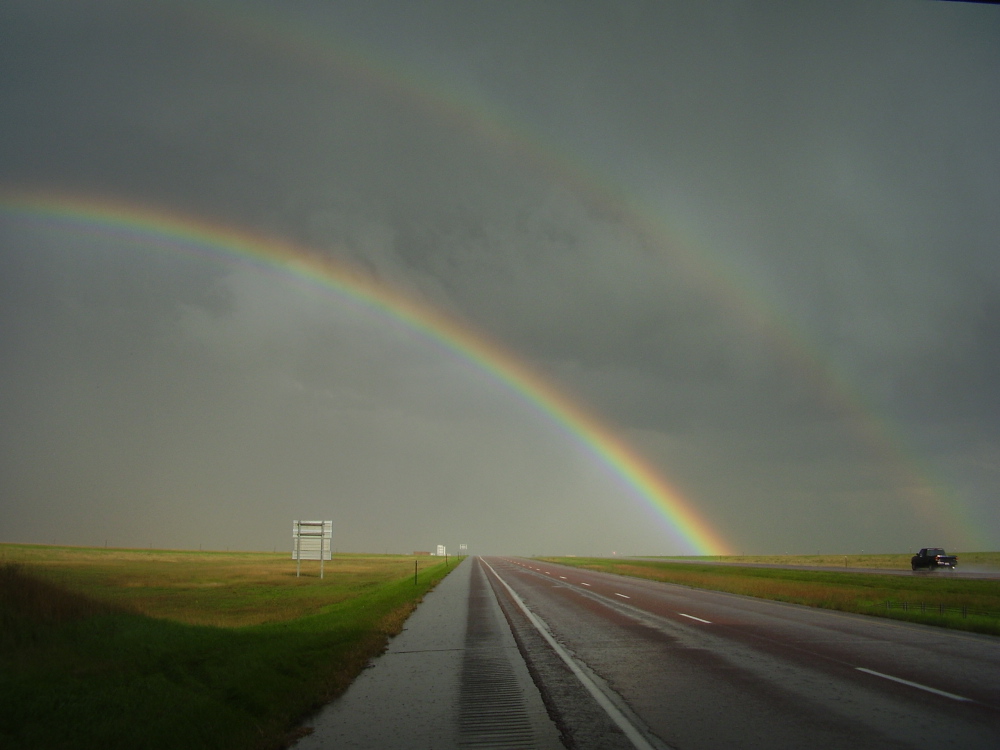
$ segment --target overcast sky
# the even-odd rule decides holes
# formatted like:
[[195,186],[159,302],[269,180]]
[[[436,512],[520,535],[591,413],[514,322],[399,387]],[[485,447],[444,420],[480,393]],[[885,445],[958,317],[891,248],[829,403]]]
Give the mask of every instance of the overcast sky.
[[[926,2],[329,2],[217,3],[46,2],[9,0],[0,6],[0,187],[126,204],[294,242],[359,267],[506,347],[631,444],[735,553],[898,552],[934,544],[967,551],[1000,547],[1000,9],[977,4]],[[284,275],[142,239],[33,218],[0,198],[0,541],[181,548],[289,549],[292,518],[332,518],[340,551],[408,552],[467,543],[473,553],[684,554],[693,544],[533,404],[405,325]]]

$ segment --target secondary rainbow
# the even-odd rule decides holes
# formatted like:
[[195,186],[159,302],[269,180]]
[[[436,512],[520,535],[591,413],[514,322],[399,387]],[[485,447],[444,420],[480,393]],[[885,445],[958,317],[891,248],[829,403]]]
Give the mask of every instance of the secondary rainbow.
[[250,9],[235,3],[224,2],[212,5],[196,4],[182,8],[192,24],[313,68],[318,66],[425,109],[441,122],[449,122],[505,149],[612,214],[670,257],[673,264],[706,291],[722,309],[729,310],[735,323],[760,332],[828,399],[842,408],[857,438],[885,463],[885,476],[924,520],[975,546],[982,543],[982,533],[971,520],[959,496],[934,477],[930,466],[920,459],[898,427],[863,398],[861,391],[788,315],[767,302],[767,295],[697,240],[697,232],[685,230],[683,218],[668,212],[669,221],[664,220],[662,207],[651,207],[605,174],[599,174],[577,157],[480,95],[426,76],[407,64],[356,46],[322,26],[307,26],[261,8]]
[[318,63],[422,108],[443,122],[452,123],[508,150],[525,164],[573,189],[579,196],[609,212],[670,258],[675,267],[701,286],[721,308],[730,312],[734,323],[765,334],[770,343],[811,382],[823,396],[850,416],[846,423],[859,441],[884,462],[885,476],[899,495],[907,499],[914,512],[952,538],[977,547],[985,543],[981,530],[972,521],[958,494],[937,478],[929,463],[921,458],[896,423],[879,412],[828,353],[820,350],[802,327],[786,313],[769,302],[765,289],[755,289],[750,281],[698,239],[698,233],[685,227],[686,220],[666,207],[652,207],[606,173],[599,173],[577,156],[480,95],[431,78],[401,62],[352,45],[346,40],[316,28],[308,28],[262,12],[249,13],[235,5],[223,3],[215,16],[199,9],[200,20],[215,29],[312,66]]
[[461,358],[473,363],[481,372],[519,396],[548,417],[662,516],[698,555],[732,554],[730,545],[698,514],[692,506],[640,453],[597,416],[555,386],[507,348],[449,314],[344,263],[304,247],[273,237],[262,237],[234,228],[161,210],[80,196],[11,192],[0,195],[0,211],[13,218],[156,244],[175,252],[206,255],[284,273],[332,291],[400,323]]

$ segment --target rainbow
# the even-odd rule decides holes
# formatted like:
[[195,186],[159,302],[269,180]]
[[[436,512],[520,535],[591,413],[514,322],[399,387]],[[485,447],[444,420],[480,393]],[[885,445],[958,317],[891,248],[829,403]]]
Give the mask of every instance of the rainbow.
[[146,207],[70,195],[0,192],[0,214],[24,221],[151,243],[171,251],[213,256],[231,263],[248,263],[260,269],[285,274],[348,299],[399,323],[475,366],[479,371],[529,404],[575,440],[663,518],[698,555],[732,554],[730,545],[696,512],[692,502],[681,495],[656,469],[606,423],[543,377],[513,352],[449,314],[340,261],[275,237],[262,237],[235,228]]

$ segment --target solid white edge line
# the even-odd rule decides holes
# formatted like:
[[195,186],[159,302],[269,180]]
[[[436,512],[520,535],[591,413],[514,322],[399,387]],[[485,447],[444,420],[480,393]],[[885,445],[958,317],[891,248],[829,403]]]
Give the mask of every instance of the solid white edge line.
[[598,703],[638,750],[657,750],[610,700],[589,676],[583,672],[573,659],[554,638],[545,623],[530,611],[520,597],[499,575],[488,562],[480,558],[483,563],[490,569],[520,608],[531,623],[569,668]]
[[678,612],[679,615],[702,623],[708,624],[712,624],[712,622],[704,619],[687,614]]
[[971,699],[907,680],[868,669],[856,666],[855,670],[902,684],[926,691],[943,697],[962,702],[975,702]]

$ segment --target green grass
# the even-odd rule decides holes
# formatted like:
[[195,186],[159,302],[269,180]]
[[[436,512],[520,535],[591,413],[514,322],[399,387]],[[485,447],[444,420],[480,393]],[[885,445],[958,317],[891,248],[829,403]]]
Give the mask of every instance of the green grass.
[[[806,566],[891,569],[910,569],[910,560],[914,552],[886,554],[820,555],[775,555],[721,556],[702,557],[688,556],[662,557],[664,561],[677,560],[706,561],[751,564],[772,564]],[[1000,571],[1000,552],[959,552],[959,568],[990,568]]]
[[[542,559],[587,569],[655,580],[694,587],[863,614],[877,615],[1000,636],[1000,586],[996,580],[956,578],[944,572],[897,576],[845,571],[818,571],[640,560],[619,560],[600,558],[563,558],[547,557]],[[894,605],[890,610],[885,607],[887,601]],[[938,607],[945,608],[945,614],[939,614]]]
[[403,623],[422,596],[451,569],[434,558],[417,559],[421,569],[415,586],[413,557],[340,555],[326,565],[326,578],[319,579],[318,562],[303,563],[303,577],[295,578],[295,563],[285,554],[203,553],[76,549],[0,545],[0,747],[77,748],[280,748],[292,737],[303,715],[341,693]]

